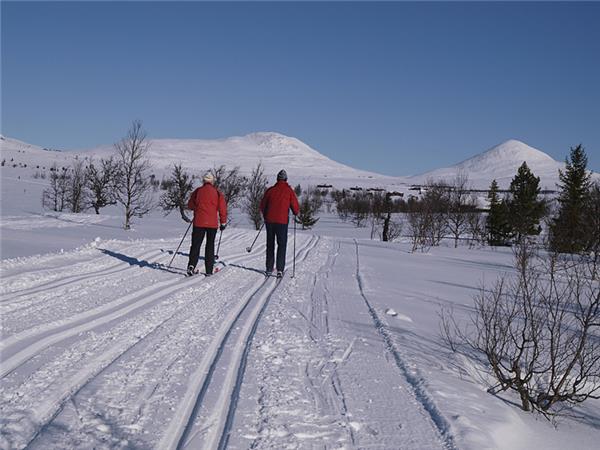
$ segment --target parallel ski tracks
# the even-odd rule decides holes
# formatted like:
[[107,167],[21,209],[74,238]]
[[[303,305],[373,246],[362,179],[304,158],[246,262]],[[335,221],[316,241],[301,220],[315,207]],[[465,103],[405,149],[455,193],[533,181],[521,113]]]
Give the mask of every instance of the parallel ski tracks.
[[[35,285],[27,288],[21,288],[6,293],[2,298],[3,305],[13,303],[13,300],[20,300],[24,297],[47,291],[53,289],[86,280],[110,275],[114,273],[121,273],[125,270],[138,268],[133,263],[124,269],[124,261],[119,261],[102,268],[102,269],[76,273],[72,273],[72,266],[65,270],[65,267],[47,269],[36,269],[27,271],[27,273],[16,274],[9,277],[3,277],[3,284],[10,284],[11,281],[21,279],[26,276],[39,272],[44,272],[51,275],[56,274],[56,278]],[[165,261],[170,259],[170,253],[163,250],[152,249],[139,252],[133,252],[126,257],[133,261],[144,262],[148,259],[154,258],[160,255],[165,255]],[[89,265],[95,265],[98,260],[105,259],[114,260],[114,257],[107,253],[105,253],[86,263]],[[229,244],[238,240],[245,235],[242,233],[237,233],[227,239]],[[133,245],[119,251],[125,251],[137,247]],[[85,262],[79,261],[76,266],[86,265]],[[98,249],[101,251],[108,252],[111,250],[105,249]],[[148,267],[156,265],[151,263],[147,263]],[[141,243],[137,246],[142,246],[145,244]]]
[[427,414],[435,431],[439,434],[443,444],[447,450],[457,450],[450,428],[449,424],[423,385],[422,381],[408,369],[408,365],[395,344],[384,323],[379,316],[377,312],[368,299],[364,291],[364,282],[360,272],[360,263],[359,246],[358,241],[354,238],[354,242],[356,249],[356,278],[360,294],[364,301],[378,333],[382,338],[396,365],[407,383],[414,398]]
[[[11,292],[3,296],[2,306],[20,302],[24,297],[44,292],[61,287],[71,285],[78,282],[110,275],[116,273],[120,273],[133,267],[124,268],[124,264],[121,260],[102,269],[71,275],[39,284],[35,286]],[[158,256],[162,253],[160,250],[152,250],[136,254],[132,256],[138,260],[144,260]]]
[[[226,446],[234,416],[253,337],[255,333],[263,313],[279,285],[280,281],[272,278],[257,281],[226,318],[197,369],[193,374],[183,401],[158,446],[163,449],[204,448],[222,448]],[[319,238],[314,236],[298,251],[298,262],[302,263],[312,249],[317,245]],[[213,376],[217,368],[224,364],[226,368],[225,376],[218,380]],[[219,393],[217,398],[207,399],[208,389]],[[204,423],[198,423],[202,411],[209,416]]]
[[[182,281],[166,282],[159,286],[155,285],[149,288],[153,292],[147,297],[148,292],[144,291],[130,298],[116,300],[124,306],[113,309],[105,308],[101,311],[87,312],[71,321],[62,323],[57,327],[52,325],[44,329],[27,332],[2,343],[6,349],[18,344],[31,343],[4,361],[1,368],[0,378],[4,378],[42,351],[50,346],[90,331],[124,317],[130,317],[130,313],[141,311],[167,297],[175,291],[195,285],[202,285],[203,278],[194,277]],[[100,354],[87,361],[85,367],[76,371],[68,380],[64,380],[64,386],[60,391],[45,399],[36,409],[36,425],[32,435],[24,443],[26,448],[51,423],[64,408],[65,403],[120,358],[127,354],[130,350],[155,332],[185,307],[180,307],[151,329],[140,335],[134,343],[128,343],[125,348],[117,343]],[[256,256],[242,253],[228,259],[221,273],[225,275],[228,264],[242,262],[249,259],[256,259]],[[261,280],[253,296],[265,285],[278,284],[272,279],[263,280],[261,276]],[[299,252],[305,255],[310,251],[306,248],[316,244],[315,238]],[[251,325],[250,333],[257,328]],[[208,352],[216,357],[216,351]],[[261,307],[255,317],[260,316]],[[252,324],[256,325],[259,321],[256,319]],[[266,305],[266,297],[262,306]]]
[[[3,356],[3,361],[0,370],[0,378],[4,378],[47,347],[79,334],[91,331],[101,326],[124,317],[133,312],[138,312],[151,306],[170,294],[198,283],[202,278],[192,278],[186,279],[171,279],[154,284],[102,306],[82,313],[70,318],[51,323],[19,333],[1,341],[0,346]],[[230,260],[237,262],[248,259],[247,253],[240,253],[237,257],[233,256]]]

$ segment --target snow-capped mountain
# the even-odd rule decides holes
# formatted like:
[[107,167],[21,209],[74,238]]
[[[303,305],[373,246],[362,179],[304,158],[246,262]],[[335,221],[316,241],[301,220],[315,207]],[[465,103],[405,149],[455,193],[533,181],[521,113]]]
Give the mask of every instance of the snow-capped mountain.
[[[564,170],[564,162],[558,162],[545,153],[518,140],[511,139],[486,151],[452,166],[438,169],[408,178],[411,183],[425,183],[431,179],[435,180],[444,179],[448,181],[455,177],[457,173],[461,172],[467,175],[471,184],[478,188],[487,188],[495,178],[501,188],[507,188],[521,164],[525,162],[536,176],[540,177],[540,186],[544,189],[555,189],[559,180],[558,175],[559,168]],[[599,176],[595,173],[594,177]]]
[[[312,180],[316,183],[329,181],[344,185],[365,181],[369,184],[391,184],[396,182],[396,178],[353,168],[335,161],[323,155],[298,139],[273,132],[257,132],[246,135],[214,140],[190,139],[156,139],[151,141],[149,156],[155,168],[168,172],[174,163],[180,163],[189,170],[196,173],[222,165],[232,168],[238,165],[243,173],[249,173],[260,162],[263,166],[268,177],[274,176],[280,169],[285,169],[292,180]],[[79,154],[105,156],[115,151],[112,146],[93,149]]]
[[[186,170],[197,175],[211,168],[223,165],[229,168],[238,166],[244,174],[249,174],[259,162],[263,165],[266,175],[271,182],[280,169],[286,169],[292,184],[300,183],[304,186],[324,183],[331,184],[336,188],[346,188],[358,185],[365,188],[380,187],[390,190],[406,191],[412,184],[425,184],[430,180],[442,180],[450,181],[460,172],[467,174],[471,187],[482,189],[488,188],[492,180],[496,179],[501,188],[507,188],[520,165],[525,161],[536,176],[540,176],[542,189],[555,189],[559,179],[559,169],[564,169],[564,162],[557,161],[545,153],[517,140],[509,140],[473,157],[451,166],[408,177],[392,177],[353,168],[330,159],[298,139],[273,132],[259,132],[246,135],[213,140],[193,139],[150,139],[149,157],[155,174],[160,177],[169,173],[173,163],[181,163]],[[113,144],[80,151],[58,151],[33,145],[1,135],[2,158],[7,166],[28,164],[29,168],[48,168],[55,162],[60,166],[69,166],[74,156],[84,159],[106,157],[115,153]],[[592,178],[600,181],[600,174],[595,173]]]

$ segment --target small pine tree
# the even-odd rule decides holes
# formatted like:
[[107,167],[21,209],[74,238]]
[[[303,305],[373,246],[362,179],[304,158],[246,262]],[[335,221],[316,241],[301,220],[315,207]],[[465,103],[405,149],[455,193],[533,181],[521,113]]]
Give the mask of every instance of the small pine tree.
[[510,185],[510,198],[507,203],[508,209],[508,221],[511,231],[519,243],[526,236],[538,235],[541,231],[540,222],[545,213],[545,201],[537,199],[540,193],[539,182],[540,178],[535,176],[531,171],[525,162],[522,163]]
[[488,238],[488,242],[490,246],[505,246],[509,244],[510,238],[510,227],[508,223],[508,215],[506,202],[500,199],[498,193],[498,185],[495,179],[491,183],[489,194],[488,192],[489,208],[489,212],[486,221],[486,226]]
[[582,145],[570,149],[570,158],[565,161],[565,171],[559,170],[559,177],[561,184],[559,184],[560,192],[558,199],[559,207],[557,215],[550,224],[550,248],[554,251],[565,253],[579,253],[587,247],[588,236],[586,218],[586,208],[589,201],[591,185],[591,174],[586,170],[587,164],[587,157]]
[[314,216],[318,210],[317,206],[314,202],[309,195],[304,195],[300,204],[299,214],[296,218],[296,223],[302,225],[302,229],[309,229],[315,225],[318,222],[319,218]]
[[296,195],[296,196],[300,197],[302,194],[302,188],[300,184],[298,184],[294,187],[294,191]]

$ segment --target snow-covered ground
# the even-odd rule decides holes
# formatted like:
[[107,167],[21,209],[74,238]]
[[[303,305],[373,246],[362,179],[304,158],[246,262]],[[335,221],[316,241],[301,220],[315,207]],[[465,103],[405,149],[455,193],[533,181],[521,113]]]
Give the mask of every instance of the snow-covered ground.
[[439,340],[439,313],[442,306],[453,306],[459,318],[467,315],[479,286],[513,270],[511,251],[440,247],[425,253],[410,253],[408,243],[385,243],[369,240],[369,229],[356,229],[325,213],[312,231],[297,231],[295,274],[293,259],[293,235],[290,229],[286,277],[280,282],[264,276],[264,235],[250,254],[245,250],[256,235],[238,211],[233,211],[233,224],[225,230],[219,253],[221,270],[212,277],[182,277],[190,242],[187,237],[169,270],[167,266],[187,226],[174,214],[164,217],[158,212],[135,222],[133,232],[120,230],[122,218],[117,207],[98,215],[42,212],[39,202],[44,180],[19,179],[15,168],[2,168],[1,260],[0,405],[0,449],[156,448],[161,449],[257,448],[512,449],[594,449],[600,439],[600,401],[591,400],[560,421],[557,428],[539,416],[519,410],[512,396],[497,397],[486,392],[485,375],[474,362],[455,357]]

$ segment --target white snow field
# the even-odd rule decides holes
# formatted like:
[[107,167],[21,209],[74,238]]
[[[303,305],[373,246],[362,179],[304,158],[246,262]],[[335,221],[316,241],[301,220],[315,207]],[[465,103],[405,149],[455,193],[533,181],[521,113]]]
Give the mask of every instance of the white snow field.
[[[294,232],[290,227],[286,272],[282,281],[264,277],[264,232],[250,254],[246,250],[256,235],[238,210],[232,211],[233,223],[224,231],[219,253],[219,272],[212,276],[183,277],[190,241],[188,235],[169,270],[167,266],[187,226],[174,213],[164,218],[160,210],[134,222],[134,230],[125,233],[119,208],[108,208],[100,214],[51,213],[41,209],[40,198],[46,181],[23,176],[34,161],[29,161],[28,168],[1,167],[2,187],[0,286],[0,449],[370,449],[595,449],[600,439],[600,400],[590,400],[554,425],[537,415],[520,411],[513,395],[494,396],[486,392],[488,377],[478,363],[454,356],[440,341],[438,315],[442,306],[452,306],[460,319],[468,315],[479,287],[513,271],[511,250],[438,247],[426,253],[410,253],[407,242],[384,243],[369,239],[370,229],[353,227],[324,212],[313,231],[297,231],[294,266]],[[298,183],[290,172],[290,184]]]

